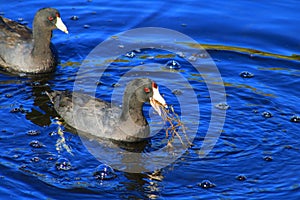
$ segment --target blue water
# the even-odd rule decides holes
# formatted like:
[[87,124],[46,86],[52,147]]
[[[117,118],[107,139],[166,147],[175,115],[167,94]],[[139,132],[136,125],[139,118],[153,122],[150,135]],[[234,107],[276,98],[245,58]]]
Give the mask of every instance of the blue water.
[[[68,36],[58,30],[54,31],[52,41],[58,50],[61,62],[55,73],[41,77],[22,77],[0,73],[0,195],[1,199],[177,199],[298,199],[300,195],[299,135],[300,123],[292,122],[300,113],[299,105],[300,87],[300,39],[297,35],[300,31],[300,3],[296,1],[284,1],[276,0],[271,2],[249,1],[94,1],[17,1],[1,2],[0,12],[6,17],[26,23],[30,26],[35,12],[40,8],[49,6],[57,8],[69,30]],[[79,136],[73,131],[57,124],[57,116],[44,92],[48,90],[72,90],[81,64],[98,44],[125,31],[143,27],[159,27],[177,31],[190,37],[205,48],[219,70],[226,92],[226,103],[230,106],[226,113],[225,123],[215,146],[205,157],[198,156],[211,120],[213,104],[204,78],[210,74],[207,67],[202,68],[201,77],[185,59],[175,54],[159,49],[141,49],[133,58],[119,55],[120,60],[111,64],[97,88],[97,96],[108,101],[125,85],[115,85],[131,68],[142,69],[145,74],[155,72],[161,73],[167,71],[164,66],[169,60],[176,60],[182,67],[173,73],[174,77],[179,74],[186,78],[196,94],[201,116],[194,141],[194,146],[187,149],[180,158],[157,171],[134,173],[116,170],[101,181],[93,173],[103,167],[102,163],[89,152]],[[186,101],[180,103],[180,95],[176,98],[167,85],[177,85],[176,78],[159,76],[156,80],[168,103],[178,110],[182,107],[181,103],[190,104],[191,99],[184,96],[188,87],[177,84]],[[61,138],[58,132],[59,128],[65,129],[64,136],[71,153],[65,148],[56,149],[57,141]],[[142,63],[153,63],[161,65],[150,69],[135,68]],[[99,63],[92,66],[91,75],[104,65],[100,57]],[[179,45],[174,41],[174,46],[198,49],[194,44]],[[243,78],[239,75],[244,71],[255,75],[251,78]],[[209,188],[201,187],[204,181],[208,181],[216,187]],[[193,106],[187,106],[186,112],[193,116],[195,111]],[[205,64],[208,58],[197,58]],[[152,146],[156,145],[158,139],[153,139]],[[73,20],[74,16],[78,16],[78,20]],[[217,86],[223,83],[215,82]],[[269,112],[272,117],[267,118]]]

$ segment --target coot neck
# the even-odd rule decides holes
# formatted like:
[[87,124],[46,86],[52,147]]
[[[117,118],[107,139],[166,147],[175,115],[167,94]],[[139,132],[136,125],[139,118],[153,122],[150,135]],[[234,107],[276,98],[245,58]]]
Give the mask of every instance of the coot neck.
[[35,17],[33,25],[33,49],[32,53],[34,57],[39,57],[42,59],[46,59],[50,56],[51,58],[52,54],[50,47],[50,42],[52,35],[52,30],[46,29],[48,28],[44,26],[39,23],[38,22]]
[[125,124],[132,123],[139,126],[145,126],[148,124],[144,116],[143,111],[143,106],[144,102],[141,102],[137,100],[136,94],[129,94],[129,93],[125,91],[123,101],[122,109],[122,113],[120,118],[121,122],[125,122],[127,123]]

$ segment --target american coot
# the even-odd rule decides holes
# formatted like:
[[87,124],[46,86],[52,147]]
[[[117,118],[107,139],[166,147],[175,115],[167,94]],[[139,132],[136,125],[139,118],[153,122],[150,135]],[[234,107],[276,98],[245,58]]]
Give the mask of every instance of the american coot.
[[143,109],[142,109],[144,102],[149,102],[156,111],[161,114],[158,104],[160,104],[167,108],[167,105],[163,97],[160,95],[157,84],[152,80],[145,78],[139,78],[128,83],[123,98],[122,108],[115,106],[111,106],[111,104],[102,100],[94,98],[88,95],[80,93],[73,93],[62,91],[47,92],[47,93],[57,112],[65,121],[69,125],[82,133],[86,133],[94,137],[110,139],[118,141],[132,142],[136,142],[144,140],[148,137],[150,132],[148,123],[143,114]]
[[11,72],[38,73],[50,72],[54,70],[57,63],[57,58],[54,47],[50,42],[52,35],[52,30],[57,28],[66,33],[68,33],[68,31],[61,19],[58,11],[53,8],[43,8],[37,12],[34,18],[32,31],[26,26],[6,18],[0,16],[0,66],[5,70]]

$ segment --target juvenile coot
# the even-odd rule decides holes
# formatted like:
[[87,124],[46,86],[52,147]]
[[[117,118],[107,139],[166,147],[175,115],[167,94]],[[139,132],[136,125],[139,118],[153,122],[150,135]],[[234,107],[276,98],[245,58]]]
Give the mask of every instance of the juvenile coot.
[[57,56],[54,47],[50,42],[52,35],[52,30],[57,28],[66,33],[68,33],[67,29],[60,17],[60,13],[55,8],[42,8],[36,14],[33,23],[33,31],[26,26],[6,18],[0,16],[0,66],[6,71],[12,72],[35,73],[41,73],[50,72],[54,70],[57,63]]
[[96,137],[128,142],[136,142],[144,140],[148,137],[150,132],[148,123],[144,116],[142,107],[145,102],[149,102],[156,111],[161,114],[158,104],[160,104],[167,108],[166,102],[163,97],[160,95],[157,84],[152,80],[145,78],[139,78],[128,83],[124,92],[122,108],[115,106],[113,106],[109,103],[85,94],[75,92],[73,93],[62,91],[47,92],[47,93],[57,112],[65,121],[70,126],[84,133],[87,133],[92,136]]

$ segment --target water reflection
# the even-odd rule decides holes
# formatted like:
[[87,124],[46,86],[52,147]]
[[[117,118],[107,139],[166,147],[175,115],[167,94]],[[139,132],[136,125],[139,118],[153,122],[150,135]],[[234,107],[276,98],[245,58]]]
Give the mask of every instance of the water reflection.
[[53,79],[53,74],[44,74],[46,75],[34,76],[29,77],[28,84],[31,88],[32,90],[33,102],[34,100],[33,105],[36,107],[32,107],[30,111],[26,112],[26,118],[35,124],[41,127],[48,126],[51,124],[51,119],[57,116],[56,112],[51,107],[49,103],[49,99],[47,95],[46,96],[45,91],[50,91],[51,89],[49,85],[49,81]]
[[[159,182],[163,181],[164,178],[161,172],[162,171],[157,171],[150,173],[146,174],[140,173],[139,174],[133,173],[125,173],[124,175],[129,181],[124,183],[124,186],[128,192],[128,193],[121,197],[125,198],[123,199],[129,199],[127,198],[134,199],[143,199],[147,198],[152,199],[157,199],[160,195],[162,187],[160,186]],[[138,193],[135,192],[138,191]]]

